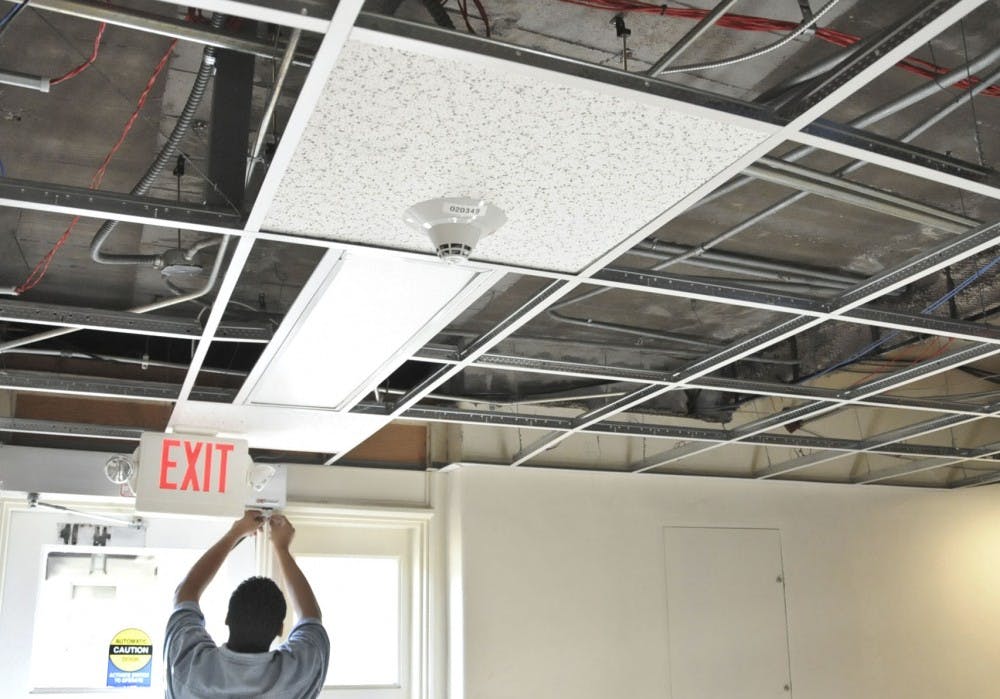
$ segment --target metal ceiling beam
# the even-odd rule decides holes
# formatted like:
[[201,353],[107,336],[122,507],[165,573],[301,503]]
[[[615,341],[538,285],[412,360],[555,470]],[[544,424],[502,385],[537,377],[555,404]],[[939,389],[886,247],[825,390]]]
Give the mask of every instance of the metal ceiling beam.
[[[856,453],[862,453],[897,442],[904,441],[945,429],[949,429],[981,418],[963,416],[948,415],[876,435],[866,440],[870,446],[856,450]],[[792,460],[773,464],[755,475],[759,478],[767,479],[798,471],[839,458],[842,454],[826,451],[802,456]],[[991,413],[997,408],[992,406]]]
[[979,475],[963,479],[951,484],[950,488],[958,489],[988,485],[994,484],[1000,482],[1000,470]]
[[108,219],[145,225],[224,234],[238,233],[242,216],[234,211],[197,204],[47,183],[7,178],[0,178],[0,206],[99,219]]
[[934,36],[981,5],[986,0],[934,0],[923,4],[919,10],[898,22],[867,50],[855,55],[824,76],[802,93],[781,108],[780,113],[790,117],[806,114],[813,108],[828,105],[837,94],[854,92],[852,81],[867,83],[872,76],[864,73],[881,73],[877,69],[886,64],[893,65],[897,60],[898,49],[905,47],[904,54],[909,52],[907,44],[916,39],[918,44],[923,44],[927,38]]
[[740,0],[722,0],[661,57],[647,72],[648,76],[655,77],[668,67],[685,51],[692,45],[719,19]]
[[769,311],[793,314],[887,328],[920,334],[932,334],[977,342],[1000,344],[1000,328],[926,315],[916,315],[871,308],[854,308],[838,313],[832,312],[830,302],[757,289],[752,286],[729,282],[700,280],[665,273],[609,267],[595,274],[592,282],[610,288],[647,293],[651,292],[663,295],[759,309]]
[[803,133],[843,146],[859,149],[904,163],[925,168],[939,173],[961,178],[972,182],[996,184],[996,172],[990,168],[958,159],[872,132],[837,123],[826,119],[819,119],[801,129]]
[[[89,308],[84,308],[0,298],[0,320],[87,330],[188,339],[201,337],[203,327],[195,320],[186,318]],[[219,338],[230,341],[267,343],[273,334],[269,326],[234,324],[227,324],[220,328]],[[0,343],[0,354],[4,350]]]
[[139,441],[143,430],[139,428],[110,426],[47,420],[0,417],[0,433],[38,434],[68,437],[83,437],[106,440]]
[[[684,389],[703,389],[734,393],[787,398],[878,407],[975,416],[984,416],[990,414],[987,408],[939,398],[918,398],[882,395],[851,401],[840,398],[838,390],[800,384],[784,384],[776,382],[718,377],[703,377],[685,385]],[[624,368],[580,362],[533,358],[487,351],[468,367],[537,373],[558,376],[566,376],[617,382],[622,381],[653,385],[673,385],[664,372]],[[451,364],[459,363],[458,352],[428,345],[412,357],[418,361]]]
[[814,194],[837,201],[956,234],[960,234],[982,222],[934,207],[873,187],[844,179],[776,158],[764,157],[746,169],[745,173],[751,177]]
[[[745,339],[671,374],[670,379],[676,384],[657,387],[646,386],[607,406],[588,412],[577,418],[577,430],[581,430],[608,417],[635,407],[670,390],[677,388],[830,319],[844,315],[858,307],[943,267],[950,265],[997,244],[1000,234],[1000,221],[980,227],[925,254],[888,269],[851,289],[824,306],[827,310],[826,318],[797,317]],[[935,360],[920,365],[919,371],[909,370],[893,374],[894,381],[875,381],[853,390],[845,398],[861,398],[876,394],[938,371],[943,363]],[[513,459],[511,466],[522,464],[565,439],[570,433],[552,432],[521,450]],[[962,357],[954,365],[1000,353],[1000,346],[987,345],[954,353],[947,358]],[[837,409],[836,405],[824,405],[818,409],[813,407],[791,411],[811,415]],[[654,468],[646,460],[637,465],[639,471]]]
[[[124,398],[140,401],[171,402],[177,399],[179,391],[178,385],[158,382],[126,380],[22,370],[7,369],[0,373],[0,389],[41,393],[111,398]],[[230,389],[206,387],[199,387],[191,394],[199,400],[218,402],[231,402],[236,392]]]
[[[802,420],[811,419],[844,407],[858,399],[867,398],[929,376],[975,361],[1000,354],[1000,348],[980,345],[954,352],[882,378],[841,392],[840,397],[847,402],[839,404],[813,402],[756,420],[734,430],[730,443],[742,442],[760,433]],[[636,465],[635,472],[644,472],[664,465],[714,448],[695,445],[672,450],[649,457]],[[988,416],[950,415],[920,424],[935,426],[941,429]],[[795,470],[806,467],[798,462],[788,466]]]
[[[835,449],[841,457],[845,453],[865,451],[887,455],[935,458],[939,460],[995,462],[991,457],[996,452],[990,448],[959,448],[911,444],[877,444],[872,440],[851,440],[803,435],[760,433],[746,438],[745,443],[755,445],[794,449]],[[421,405],[411,408],[398,419],[477,425],[486,425],[520,429],[539,429],[569,432],[574,429],[574,418],[544,415]],[[733,432],[726,430],[616,421],[597,422],[580,433],[637,438],[662,439],[724,444],[731,440]],[[373,415],[386,415],[386,408],[383,404],[363,403],[358,405],[354,412]]]
[[[280,60],[284,48],[251,36],[234,34],[225,30],[217,30],[206,24],[199,24],[139,10],[85,0],[31,0],[31,8],[97,21],[149,33],[176,38],[200,44],[247,53],[272,60]],[[9,3],[16,3],[21,0],[5,0]],[[304,63],[308,65],[308,58],[303,56]]]
[[1000,199],[1000,183],[992,176],[981,180],[969,178],[955,173],[949,168],[940,168],[918,157],[908,156],[902,148],[896,153],[888,153],[883,149],[876,147],[866,147],[860,143],[845,142],[814,134],[806,127],[802,131],[790,134],[789,139],[801,144],[848,158],[927,180],[943,186],[953,187],[994,199]]
[[[872,484],[915,474],[964,462],[968,459],[956,458],[946,458],[930,457],[909,462],[905,465],[888,469],[883,469],[851,481],[858,484]],[[993,443],[977,449],[985,460],[996,461],[996,457],[1000,454],[1000,443]],[[989,459],[984,457],[994,457]]]

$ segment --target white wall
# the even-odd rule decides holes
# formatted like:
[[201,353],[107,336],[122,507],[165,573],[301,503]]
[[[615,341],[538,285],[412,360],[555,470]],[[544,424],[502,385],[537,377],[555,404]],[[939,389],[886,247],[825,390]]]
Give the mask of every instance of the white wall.
[[1000,488],[951,492],[908,489],[613,474],[591,474],[525,469],[466,467],[449,474],[449,497],[461,529],[461,560],[451,559],[462,575],[461,600],[451,600],[463,620],[464,676],[460,678],[466,699],[569,697],[588,699],[670,697],[664,546],[664,526],[763,527],[780,529],[783,550],[793,696],[799,699],[995,697],[1000,627]]

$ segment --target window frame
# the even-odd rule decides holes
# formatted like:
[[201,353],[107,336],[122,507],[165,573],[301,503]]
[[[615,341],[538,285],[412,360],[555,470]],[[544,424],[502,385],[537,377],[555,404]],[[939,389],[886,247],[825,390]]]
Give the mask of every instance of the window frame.
[[[430,525],[433,515],[432,510],[370,507],[353,507],[290,503],[282,511],[297,529],[316,527],[356,528],[373,532],[385,530],[404,534],[406,550],[400,553],[400,676],[401,684],[397,687],[367,686],[325,686],[320,695],[322,699],[426,699],[429,691],[430,574],[429,555]],[[262,564],[260,574],[274,577],[276,572],[267,537],[258,537],[259,559]],[[346,550],[325,555],[351,555]],[[370,555],[362,548],[356,555]],[[324,555],[304,552],[306,556]]]

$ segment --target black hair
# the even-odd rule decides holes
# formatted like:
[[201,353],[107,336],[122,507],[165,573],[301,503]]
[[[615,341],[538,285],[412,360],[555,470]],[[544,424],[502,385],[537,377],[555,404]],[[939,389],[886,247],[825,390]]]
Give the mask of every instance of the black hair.
[[249,578],[241,583],[231,595],[226,622],[230,630],[230,647],[237,646],[231,649],[245,652],[250,651],[266,651],[275,637],[280,634],[287,609],[284,595],[272,579],[258,576]]

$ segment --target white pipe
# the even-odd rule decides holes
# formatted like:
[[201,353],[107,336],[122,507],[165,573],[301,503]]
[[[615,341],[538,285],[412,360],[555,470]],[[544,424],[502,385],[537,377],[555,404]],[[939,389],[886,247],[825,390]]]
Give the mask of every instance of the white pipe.
[[16,296],[20,295],[16,287],[11,286],[7,287],[0,287],[0,295]]
[[48,93],[50,88],[50,79],[46,77],[9,71],[0,71],[0,84],[5,84],[39,91],[44,93]]

